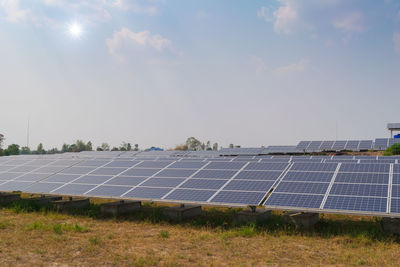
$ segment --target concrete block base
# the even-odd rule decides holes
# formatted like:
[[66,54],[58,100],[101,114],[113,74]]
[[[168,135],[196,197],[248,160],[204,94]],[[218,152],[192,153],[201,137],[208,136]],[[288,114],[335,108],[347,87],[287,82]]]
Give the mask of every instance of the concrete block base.
[[317,213],[310,213],[294,212],[290,212],[284,215],[284,220],[286,223],[293,224],[297,227],[302,228],[311,228],[317,223],[318,223],[319,218],[319,214]]
[[190,218],[201,215],[202,210],[200,206],[180,205],[181,206],[171,207],[165,208],[163,211],[164,216],[168,217],[168,218],[176,220],[180,220]]
[[53,205],[55,209],[61,212],[63,211],[76,209],[83,208],[89,206],[90,202],[88,198],[68,198],[70,199],[62,200],[57,200],[52,202]]
[[0,204],[7,204],[12,202],[19,201],[20,199],[20,195],[18,194],[8,193],[0,192]]
[[381,224],[382,230],[387,231],[387,232],[399,235],[400,233],[400,218],[392,218],[384,217],[383,219],[382,217]]
[[263,222],[267,220],[271,214],[271,211],[269,210],[253,210],[249,209],[247,210],[243,210],[237,213],[236,212],[235,218],[236,222],[241,223],[258,223]]
[[139,201],[128,201],[122,200],[115,202],[105,203],[101,205],[101,214],[105,215],[106,216],[116,216],[131,213],[140,210],[141,206],[141,202]]
[[28,198],[27,200],[31,201],[41,206],[43,205],[44,206],[51,204],[54,201],[62,200],[62,197],[60,196],[49,196],[41,195],[43,196]]

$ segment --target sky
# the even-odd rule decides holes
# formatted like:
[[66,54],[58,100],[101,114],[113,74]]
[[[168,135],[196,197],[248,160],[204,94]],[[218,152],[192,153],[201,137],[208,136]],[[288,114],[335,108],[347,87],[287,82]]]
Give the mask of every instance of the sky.
[[45,148],[60,147],[64,143],[72,143],[79,139],[93,142],[95,147],[104,142],[116,147],[123,142],[138,143],[141,149],[153,146],[172,148],[193,136],[205,142],[209,140],[225,147],[232,143],[244,147],[255,147],[273,145],[295,145],[301,140],[373,139],[390,136],[385,126],[389,122],[400,122],[400,1],[390,0],[204,0],[200,1],[162,0],[0,0],[0,132],[6,136],[6,144],[18,143],[23,146],[27,144],[27,126],[29,120],[29,146],[34,149],[41,141]]

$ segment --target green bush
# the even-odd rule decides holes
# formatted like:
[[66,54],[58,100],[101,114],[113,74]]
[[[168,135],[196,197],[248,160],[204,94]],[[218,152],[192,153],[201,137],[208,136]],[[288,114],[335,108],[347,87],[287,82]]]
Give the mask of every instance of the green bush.
[[400,144],[398,143],[394,144],[392,146],[388,147],[384,153],[385,156],[398,155],[400,155]]

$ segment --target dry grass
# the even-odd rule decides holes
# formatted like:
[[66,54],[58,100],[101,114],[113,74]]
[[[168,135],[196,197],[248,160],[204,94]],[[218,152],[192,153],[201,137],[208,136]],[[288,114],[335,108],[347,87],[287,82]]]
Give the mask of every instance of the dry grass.
[[270,222],[265,225],[235,225],[231,219],[234,211],[211,209],[201,218],[181,223],[177,223],[166,221],[158,216],[160,211],[160,207],[146,207],[144,212],[125,218],[116,218],[106,219],[77,215],[58,214],[53,212],[43,211],[28,212],[12,207],[0,209],[0,266],[14,266],[18,265],[39,266],[188,266],[254,266],[277,265],[285,266],[302,265],[336,265],[340,266],[357,265],[377,266],[387,265],[400,266],[400,246],[397,239],[380,231],[377,219],[332,215],[325,215],[314,230],[297,230],[281,223],[279,215],[273,216]]

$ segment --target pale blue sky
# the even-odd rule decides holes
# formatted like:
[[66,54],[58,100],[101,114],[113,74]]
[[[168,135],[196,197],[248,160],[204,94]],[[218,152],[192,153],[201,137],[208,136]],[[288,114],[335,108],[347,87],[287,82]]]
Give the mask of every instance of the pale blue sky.
[[[335,140],[338,124],[338,139],[371,139],[388,136],[385,126],[387,122],[399,122],[400,100],[400,1],[346,0],[281,0],[233,1],[111,0],[75,1],[53,0],[34,1],[0,0],[0,82],[1,94],[0,117],[0,132],[6,135],[6,144],[15,143],[25,145],[27,121],[30,116],[30,144],[34,149],[40,141],[48,148],[73,142],[77,139],[90,140],[97,146],[106,141],[115,147],[123,141],[139,144],[143,148],[153,145],[169,148],[184,142],[187,137],[194,136],[203,141],[211,140],[225,146],[231,143],[249,146],[297,144],[299,140]],[[77,38],[69,34],[69,26],[74,23],[81,25],[83,34]]]

